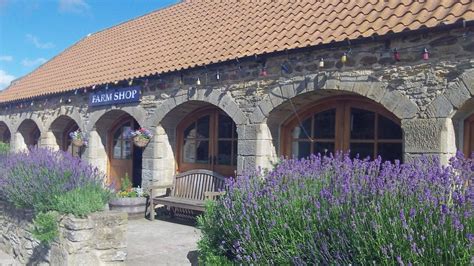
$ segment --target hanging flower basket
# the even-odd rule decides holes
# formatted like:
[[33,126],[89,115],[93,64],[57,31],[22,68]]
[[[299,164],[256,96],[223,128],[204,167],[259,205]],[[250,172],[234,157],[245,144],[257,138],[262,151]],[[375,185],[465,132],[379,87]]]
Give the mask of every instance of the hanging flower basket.
[[129,132],[128,135],[133,141],[134,145],[135,145],[138,147],[142,148],[146,147],[153,136],[149,130],[145,128],[140,128],[140,129],[132,131]]
[[147,146],[150,140],[150,139],[143,138],[139,136],[137,136],[133,138],[133,141],[135,145],[141,148],[143,148]]
[[86,134],[80,130],[79,129],[77,130],[72,132],[71,131],[69,135],[71,139],[72,145],[76,146],[77,147],[87,146],[88,143]]
[[82,147],[84,145],[84,141],[81,139],[73,139],[72,142],[73,145],[77,147]]

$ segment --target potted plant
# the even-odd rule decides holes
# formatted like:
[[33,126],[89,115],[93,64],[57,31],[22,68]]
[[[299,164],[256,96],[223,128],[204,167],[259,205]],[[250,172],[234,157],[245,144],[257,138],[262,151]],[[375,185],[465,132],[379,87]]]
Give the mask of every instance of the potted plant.
[[87,146],[88,143],[86,134],[79,129],[77,130],[72,132],[71,131],[69,135],[72,141],[72,144],[77,147]]
[[120,190],[116,193],[116,197],[115,197],[109,201],[109,206],[110,210],[122,211],[128,213],[129,219],[136,219],[145,217],[146,203],[146,195],[141,187],[133,187],[128,174],[126,174],[124,178],[121,179]]
[[145,128],[139,128],[138,130],[130,131],[129,133],[129,137],[133,139],[134,144],[139,147],[142,148],[146,147],[153,136],[150,130],[149,130]]

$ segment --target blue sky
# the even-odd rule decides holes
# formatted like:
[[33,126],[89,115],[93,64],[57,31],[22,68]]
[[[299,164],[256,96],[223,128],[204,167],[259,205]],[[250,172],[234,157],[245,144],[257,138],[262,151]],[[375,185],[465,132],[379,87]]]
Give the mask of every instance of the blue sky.
[[101,30],[161,8],[174,4],[180,0],[0,0],[0,90],[8,86],[11,80],[25,75],[87,35]]

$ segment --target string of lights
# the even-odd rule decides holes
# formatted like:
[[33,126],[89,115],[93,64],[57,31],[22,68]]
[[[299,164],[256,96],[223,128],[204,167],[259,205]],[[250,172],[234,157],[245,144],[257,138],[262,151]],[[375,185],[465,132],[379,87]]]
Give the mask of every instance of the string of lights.
[[[407,53],[420,52],[420,59],[426,61],[430,59],[429,43],[419,43],[414,45],[394,48],[385,48],[377,50],[370,49],[370,50],[354,46],[348,41],[348,48],[342,54],[339,60],[344,66],[350,59],[350,57],[356,53],[374,53],[378,52],[382,54],[391,53],[392,59],[396,62],[403,62],[403,53]],[[91,91],[102,89],[109,90],[109,84],[115,88],[121,83],[125,81],[116,81],[114,82],[98,85],[94,85],[90,87],[81,89],[75,89],[72,94],[65,95],[59,99],[59,104],[70,104],[72,101],[72,96],[76,96],[81,94],[85,94]],[[38,104],[40,108],[46,106],[56,104],[48,99],[38,100],[22,101],[5,105],[4,109],[21,109]],[[213,75],[215,82],[219,82],[223,81],[223,76],[229,73],[242,73],[244,70],[238,58],[235,58],[236,67],[216,70]],[[185,76],[183,71],[180,72],[179,84],[184,85],[185,77],[189,80],[196,80],[194,85],[199,86],[213,83],[209,81],[209,70],[206,69],[204,83],[201,79],[202,75],[196,76]],[[126,85],[131,86],[138,83],[142,84],[144,88],[148,88],[150,80],[162,80],[158,82],[164,82],[160,74],[156,74],[154,78],[138,78],[126,80]],[[269,76],[269,72],[267,67],[265,58],[261,56],[255,56],[255,61],[260,63],[261,65],[258,75],[261,79]],[[280,65],[280,74],[288,75],[292,74],[293,70],[292,63],[289,57]],[[466,39],[474,34],[471,32],[467,31],[460,35],[443,39],[444,42],[449,42],[461,39]],[[320,57],[318,66],[321,70],[325,68],[327,58]]]

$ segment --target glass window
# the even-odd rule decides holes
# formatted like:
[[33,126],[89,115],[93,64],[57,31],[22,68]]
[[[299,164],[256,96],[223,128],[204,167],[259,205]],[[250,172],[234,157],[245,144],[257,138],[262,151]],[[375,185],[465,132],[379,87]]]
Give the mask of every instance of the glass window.
[[[304,111],[307,116],[301,118],[296,115],[285,124],[285,129],[292,129],[285,134],[289,137],[289,143],[285,144],[284,149],[287,155],[293,156],[299,158],[307,157],[311,154],[329,154],[338,151],[350,152],[351,157],[359,156],[359,158],[363,159],[369,156],[373,159],[375,155],[380,155],[383,160],[388,160],[392,161],[397,159],[401,160],[403,155],[402,132],[400,125],[390,118],[390,114],[377,106],[365,101],[351,100],[336,100],[324,101],[325,109],[319,109],[316,104],[313,112]],[[327,105],[334,106],[332,109],[327,109]]]
[[350,125],[350,133],[351,139],[373,139],[374,137],[375,113],[368,111],[360,109],[352,108],[351,110]]
[[[184,128],[182,133],[181,162],[184,163],[184,170],[199,168],[211,169],[219,171],[218,167],[225,167],[235,170],[237,162],[237,139],[238,141],[236,126],[232,119],[229,116],[217,109],[210,109],[195,113],[195,117],[186,119],[183,125],[177,128]],[[182,164],[179,168],[183,168]],[[229,170],[232,174],[233,170]],[[191,165],[196,163],[196,166]]]
[[372,160],[374,157],[374,143],[351,143],[350,146],[350,153],[351,157],[357,157],[357,155],[359,159],[365,159],[369,156]]
[[116,130],[113,135],[113,139],[112,152],[113,159],[131,159],[133,150],[132,141],[128,136],[129,132],[133,129],[131,122],[127,121],[119,127]]
[[301,125],[297,125],[293,128],[292,135],[293,140],[292,143],[292,157],[303,158],[307,157],[311,154],[315,154],[319,153],[324,154],[329,154],[334,152],[335,145],[334,141],[336,129],[336,108],[324,111],[313,114],[302,122]]
[[401,127],[391,120],[383,116],[379,115],[378,120],[378,138],[381,139],[401,139],[402,137],[402,131]]
[[333,139],[335,136],[335,118],[336,112],[333,108],[333,110],[330,110],[319,113],[314,116],[314,137],[318,139]]
[[402,157],[402,143],[379,143],[378,146],[377,150],[383,161],[389,160],[390,161],[400,160]]

